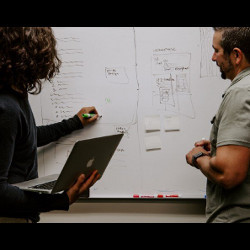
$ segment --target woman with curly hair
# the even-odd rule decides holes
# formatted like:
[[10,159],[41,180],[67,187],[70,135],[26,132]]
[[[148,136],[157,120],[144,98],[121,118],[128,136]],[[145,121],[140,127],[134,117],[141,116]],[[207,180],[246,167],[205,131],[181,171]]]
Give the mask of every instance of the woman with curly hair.
[[[0,27],[0,139],[0,222],[39,222],[39,213],[55,210],[68,210],[70,205],[76,201],[82,193],[89,189],[100,178],[99,174],[95,171],[87,180],[83,174],[78,179],[72,187],[63,193],[54,195],[46,194],[34,193],[23,191],[12,184],[30,180],[38,177],[37,154],[37,147],[43,146],[59,139],[60,138],[93,122],[98,118],[98,113],[95,107],[83,107],[76,115],[69,119],[55,124],[44,126],[36,126],[32,111],[31,110],[28,98],[28,93],[33,94],[40,94],[43,82],[52,80],[59,71],[61,62],[57,55],[56,42],[53,31],[50,27]],[[90,112],[96,114],[93,118],[87,119],[83,119],[82,114]]]

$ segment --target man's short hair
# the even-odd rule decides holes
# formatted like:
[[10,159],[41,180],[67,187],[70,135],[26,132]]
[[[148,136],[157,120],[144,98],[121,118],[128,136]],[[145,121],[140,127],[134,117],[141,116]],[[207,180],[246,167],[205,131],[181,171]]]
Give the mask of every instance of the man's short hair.
[[250,27],[213,27],[214,31],[217,31],[222,32],[222,37],[221,46],[224,50],[224,53],[230,55],[234,48],[238,48],[243,52],[245,56],[247,61],[250,63]]

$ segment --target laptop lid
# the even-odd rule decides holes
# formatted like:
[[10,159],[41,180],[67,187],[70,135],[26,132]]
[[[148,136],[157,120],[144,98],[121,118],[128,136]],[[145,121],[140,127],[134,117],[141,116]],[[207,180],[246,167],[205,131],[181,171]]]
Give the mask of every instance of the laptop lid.
[[56,193],[67,189],[72,186],[78,177],[82,174],[85,174],[88,178],[94,170],[98,170],[98,172],[102,177],[110,161],[114,154],[116,149],[120,142],[124,134],[117,134],[119,135],[114,135],[96,138],[87,140],[79,141],[75,144],[73,149],[65,164],[65,165],[59,176],[57,181],[51,193]]
[[[88,178],[94,170],[98,170],[98,172],[102,177],[110,161],[114,154],[116,149],[120,142],[124,134],[116,134],[118,135],[113,135],[90,139],[76,142],[59,176],[57,175],[39,178],[26,182],[15,184],[14,185],[22,189],[32,191],[39,192],[52,193],[52,194],[64,191],[71,187],[80,175],[85,174]],[[36,188],[37,184],[41,185],[43,180],[45,183],[49,177],[50,183],[54,177],[55,181],[56,180],[52,190],[41,190]]]

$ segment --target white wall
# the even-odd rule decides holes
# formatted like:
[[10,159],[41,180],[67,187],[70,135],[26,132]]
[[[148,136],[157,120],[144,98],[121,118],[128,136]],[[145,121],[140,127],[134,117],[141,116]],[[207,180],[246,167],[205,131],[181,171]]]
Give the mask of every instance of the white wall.
[[48,213],[42,213],[40,223],[204,223],[206,219],[205,216],[205,200],[174,200],[172,201],[158,201],[154,202],[146,201],[139,202],[127,201],[104,201],[84,202],[84,201],[73,204],[68,212],[57,211]]

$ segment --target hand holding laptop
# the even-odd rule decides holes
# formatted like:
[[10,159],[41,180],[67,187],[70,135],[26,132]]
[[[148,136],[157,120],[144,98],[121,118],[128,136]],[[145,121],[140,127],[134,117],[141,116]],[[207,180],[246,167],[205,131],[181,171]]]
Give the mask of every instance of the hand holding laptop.
[[69,188],[67,192],[66,192],[69,198],[69,203],[70,205],[79,199],[80,196],[92,186],[96,183],[96,182],[101,176],[96,169],[90,176],[90,177],[86,179],[86,176],[83,174],[79,176],[75,184],[70,188]]
[[[89,139],[87,140],[77,141],[73,147],[71,152],[67,159],[63,168],[59,174],[54,174],[19,183],[13,184],[23,190],[42,193],[46,193],[53,194],[61,192],[67,190],[70,196],[74,197],[82,193],[82,188],[87,190],[89,186],[93,185],[104,173],[112,157],[124,134],[117,134],[113,135],[105,136],[102,137]],[[83,176],[79,179],[80,174],[85,174],[85,180]],[[96,170],[99,170],[97,175]]]

